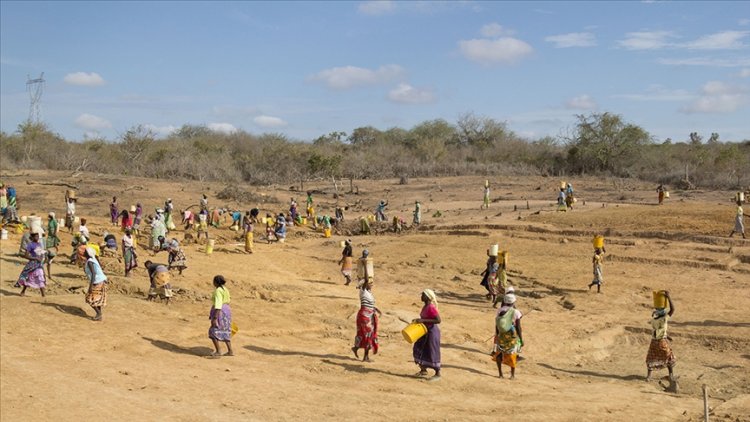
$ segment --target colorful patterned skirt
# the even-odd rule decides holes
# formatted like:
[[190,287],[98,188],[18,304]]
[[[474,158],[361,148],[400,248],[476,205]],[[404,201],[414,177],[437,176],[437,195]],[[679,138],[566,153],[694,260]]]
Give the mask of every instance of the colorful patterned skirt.
[[106,281],[101,283],[92,285],[89,292],[86,294],[85,301],[89,305],[93,308],[102,307],[106,306]]
[[209,319],[214,320],[215,313],[219,313],[216,317],[216,326],[211,326],[208,332],[209,338],[220,341],[231,341],[231,329],[232,321],[231,310],[228,304],[224,304],[221,310],[217,310],[212,306],[209,316]]
[[24,267],[19,277],[17,282],[19,286],[37,288],[46,288],[46,280],[42,262],[35,260],[29,260],[27,264]]
[[512,368],[516,368],[517,356],[519,349],[519,339],[515,334],[515,330],[511,330],[504,333],[498,334],[495,339],[495,356],[501,355],[502,363]]
[[672,367],[676,364],[676,360],[669,342],[666,338],[661,339],[652,339],[648,351],[646,359],[647,366],[649,370],[656,369],[660,369],[666,367]]
[[125,271],[127,272],[137,267],[138,266],[137,261],[137,254],[134,247],[128,247],[124,248],[123,255],[125,266]]
[[432,324],[428,329],[427,334],[415,342],[413,346],[413,356],[415,363],[421,366],[439,370],[441,366],[441,361],[440,342],[441,336],[439,328],[437,324]]
[[375,354],[377,353],[379,348],[377,331],[378,325],[378,320],[376,312],[374,308],[362,306],[357,315],[357,332],[354,343],[354,347],[368,349],[372,349]]

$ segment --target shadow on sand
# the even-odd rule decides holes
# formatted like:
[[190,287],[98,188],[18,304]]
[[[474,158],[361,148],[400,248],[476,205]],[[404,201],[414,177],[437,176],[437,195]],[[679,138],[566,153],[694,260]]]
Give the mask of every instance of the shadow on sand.
[[708,320],[701,321],[696,321],[676,322],[672,322],[673,325],[678,326],[688,326],[721,327],[750,327],[750,322],[739,322],[733,323],[720,321]]
[[43,306],[52,307],[58,311],[69,315],[81,317],[86,319],[90,319],[90,317],[85,311],[85,310],[79,307],[70,305],[60,304],[52,302],[31,302],[33,303],[37,303]]
[[212,348],[203,346],[187,347],[180,346],[166,341],[154,339],[142,336],[143,339],[150,342],[154,346],[163,350],[175,353],[202,357],[209,356],[213,350]]
[[302,356],[314,358],[327,359],[353,360],[356,358],[350,356],[331,354],[319,354],[302,351],[286,350],[276,350],[254,345],[247,345],[243,347],[250,351],[267,355],[280,356]]
[[602,373],[592,371],[582,370],[579,371],[557,368],[551,365],[542,363],[538,363],[539,366],[556,371],[562,372],[575,375],[590,376],[594,377],[614,379],[626,381],[632,381],[636,380],[641,381],[646,378],[642,375],[621,375]]

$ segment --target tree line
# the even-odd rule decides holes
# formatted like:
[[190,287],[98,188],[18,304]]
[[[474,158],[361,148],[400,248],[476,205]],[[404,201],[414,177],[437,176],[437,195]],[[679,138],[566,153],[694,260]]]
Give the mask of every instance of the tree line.
[[750,140],[723,143],[715,132],[704,142],[702,136],[693,131],[685,140],[656,143],[647,131],[613,113],[594,113],[580,116],[568,135],[528,140],[511,131],[503,121],[465,113],[454,124],[442,119],[424,121],[409,129],[395,127],[383,131],[370,126],[356,128],[351,133],[333,132],[307,142],[290,139],[282,133],[251,134],[243,131],[227,134],[214,131],[203,125],[185,125],[163,139],[144,126],[133,126],[114,141],[94,138],[76,142],[64,139],[42,123],[23,122],[15,133],[0,132],[0,168],[5,169],[37,169],[86,171],[147,177],[269,184],[295,183],[322,178],[372,179],[472,175],[540,175],[545,176],[600,175],[635,178],[673,185],[679,188],[730,188],[747,187],[750,169]]

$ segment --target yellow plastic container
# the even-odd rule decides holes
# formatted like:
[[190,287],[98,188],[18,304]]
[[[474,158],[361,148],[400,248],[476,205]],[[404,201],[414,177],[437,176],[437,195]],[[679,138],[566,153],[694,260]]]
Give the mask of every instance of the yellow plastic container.
[[509,251],[503,251],[500,253],[502,257],[503,263],[506,267],[508,266],[509,258]]
[[566,183],[565,181],[561,181],[560,183],[560,187],[561,189],[565,189],[566,187]]
[[87,247],[92,247],[90,248],[94,249],[96,256],[100,256],[100,247],[98,244],[94,243],[89,243],[88,242]]
[[668,199],[669,197],[670,199],[670,194],[668,191],[664,193],[664,197]]
[[376,220],[376,219],[375,215],[371,214],[367,216],[367,219],[371,222],[375,222]]
[[412,344],[418,340],[422,337],[427,334],[427,328],[425,324],[421,323],[411,323],[402,330],[402,334],[404,338],[407,342]]
[[665,291],[661,290],[657,291],[652,291],[653,297],[653,304],[654,308],[666,308],[667,306],[667,297],[666,299]]
[[301,217],[302,225],[307,225],[307,217]]
[[602,249],[604,246],[604,236],[600,235],[596,235],[593,239],[593,247],[596,249]]
[[205,250],[206,254],[210,255],[213,251],[215,243],[215,240],[213,239],[209,239]]
[[326,238],[330,238],[331,236],[331,229],[329,228],[325,228],[324,231],[324,237]]

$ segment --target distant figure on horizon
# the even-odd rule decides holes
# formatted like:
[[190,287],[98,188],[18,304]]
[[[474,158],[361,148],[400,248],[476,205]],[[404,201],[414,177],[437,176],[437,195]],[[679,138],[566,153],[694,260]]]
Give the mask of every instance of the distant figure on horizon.
[[743,217],[746,216],[750,217],[750,215],[744,213],[742,206],[742,202],[737,199],[737,208],[735,220],[735,225],[733,230],[728,237],[732,237],[736,233],[740,233],[743,239],[746,239]]

